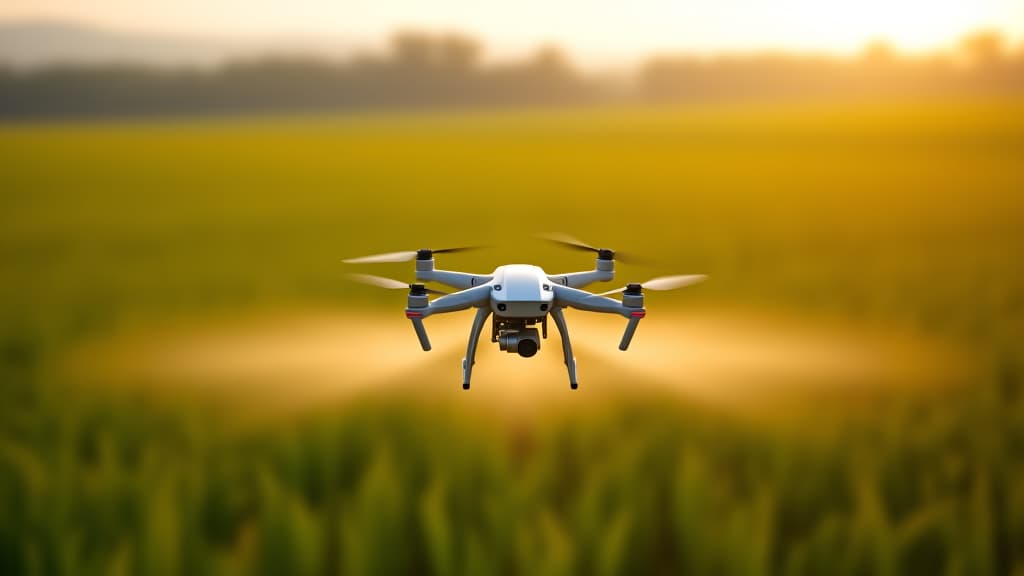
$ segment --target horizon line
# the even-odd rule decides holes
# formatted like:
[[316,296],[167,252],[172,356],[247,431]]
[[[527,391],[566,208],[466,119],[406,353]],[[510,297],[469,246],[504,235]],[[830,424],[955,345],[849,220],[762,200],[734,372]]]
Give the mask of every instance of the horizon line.
[[[181,58],[180,65],[203,60],[208,64],[218,65],[256,57],[297,56],[331,59],[390,54],[394,40],[404,34],[419,34],[432,39],[440,39],[447,36],[472,40],[479,46],[481,62],[491,64],[522,60],[550,48],[557,49],[573,66],[592,71],[629,69],[658,58],[693,58],[699,60],[777,56],[827,58],[840,61],[863,59],[871,50],[879,49],[898,59],[910,60],[960,54],[965,40],[991,34],[1001,41],[1003,54],[1014,55],[1024,53],[1024,37],[1014,37],[1005,28],[985,27],[969,30],[930,49],[907,49],[891,39],[881,37],[866,40],[854,51],[824,47],[783,46],[766,44],[760,47],[694,49],[684,47],[649,50],[632,54],[598,55],[573,47],[571,42],[543,41],[513,49],[503,48],[483,34],[463,29],[428,26],[398,26],[384,34],[362,37],[341,32],[334,33],[318,32],[313,33],[285,32],[211,34],[206,32],[182,32],[119,26],[71,18],[41,17],[7,17],[0,15],[0,28],[63,28],[102,35],[121,40],[205,43],[211,52],[204,57]],[[128,53],[122,61],[136,61],[159,65],[158,58],[134,58]],[[59,64],[62,60],[42,58],[43,62],[31,65]],[[8,60],[0,52],[0,64],[16,64]],[[215,48],[209,44],[221,44]]]

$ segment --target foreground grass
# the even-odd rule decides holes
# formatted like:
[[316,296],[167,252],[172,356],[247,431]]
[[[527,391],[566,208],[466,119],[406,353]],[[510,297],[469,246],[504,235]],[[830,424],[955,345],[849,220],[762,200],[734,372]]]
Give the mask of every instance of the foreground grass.
[[0,499],[4,506],[0,559],[5,573],[293,574],[500,573],[935,574],[1007,573],[1021,565],[1024,528],[1021,457],[1024,425],[1018,375],[1004,372],[989,396],[959,395],[955,409],[946,398],[893,403],[855,425],[847,417],[809,419],[797,427],[779,431],[685,408],[661,398],[629,398],[575,415],[548,414],[523,427],[439,404],[378,399],[355,402],[283,428],[238,430],[215,424],[213,412],[147,405],[145,400],[96,398],[37,416],[0,446]]
[[[1007,573],[1024,569],[1024,486],[1019,325],[1024,325],[1024,291],[1019,264],[1024,106],[1006,102],[801,108],[713,108],[143,124],[0,127],[0,573],[747,573]],[[492,251],[445,260],[446,265],[486,270],[499,262],[529,260],[553,269],[585,267],[577,257],[544,251],[522,233],[554,229],[655,258],[660,269],[621,268],[633,280],[667,271],[710,273],[714,280],[685,298],[891,323],[950,338],[975,352],[983,377],[941,397],[885,395],[848,410],[822,410],[775,425],[741,420],[638,394],[572,414],[543,413],[519,424],[447,405],[383,399],[358,401],[266,428],[237,428],[229,411],[184,399],[171,403],[77,388],[55,369],[67,349],[123,326],[292,305],[378,305],[388,298],[341,282],[337,261],[343,256],[428,245],[491,243]],[[407,278],[407,267],[378,270]]]

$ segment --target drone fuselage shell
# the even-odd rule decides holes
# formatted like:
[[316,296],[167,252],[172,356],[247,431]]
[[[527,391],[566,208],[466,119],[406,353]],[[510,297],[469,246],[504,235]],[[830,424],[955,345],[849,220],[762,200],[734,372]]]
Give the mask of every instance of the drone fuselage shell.
[[554,298],[551,282],[545,272],[537,266],[522,264],[498,266],[492,274],[490,308],[495,315],[507,318],[543,318],[551,308]]

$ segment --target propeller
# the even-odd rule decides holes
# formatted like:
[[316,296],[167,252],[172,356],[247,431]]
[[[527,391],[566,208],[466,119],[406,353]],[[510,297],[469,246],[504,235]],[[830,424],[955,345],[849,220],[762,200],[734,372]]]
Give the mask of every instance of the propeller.
[[414,286],[420,288],[429,294],[442,295],[447,295],[450,293],[430,288],[426,288],[418,284],[410,284],[397,280],[389,278],[366,274],[357,274],[353,273],[346,276],[353,281],[385,289],[414,289]]
[[577,249],[582,251],[599,252],[599,249],[583,242],[576,238],[566,234],[558,233],[539,234],[539,237],[548,241]]
[[[659,291],[663,291],[672,290],[691,285],[701,282],[707,278],[707,275],[698,274],[694,275],[683,275],[665,276],[652,279],[642,283],[639,286],[644,289]],[[630,287],[628,286],[593,295],[594,296],[605,296],[626,291]]]
[[559,233],[549,233],[538,235],[539,238],[577,250],[597,253],[601,259],[615,259],[628,264],[644,264],[645,261],[632,255],[629,255],[609,249],[595,247],[567,234]]
[[422,257],[421,259],[430,259],[433,254],[444,253],[454,253],[477,249],[477,246],[467,246],[463,247],[459,247],[436,249],[425,249],[410,251],[403,251],[386,253],[353,258],[343,260],[344,263],[352,264],[373,263],[388,263],[407,262]]

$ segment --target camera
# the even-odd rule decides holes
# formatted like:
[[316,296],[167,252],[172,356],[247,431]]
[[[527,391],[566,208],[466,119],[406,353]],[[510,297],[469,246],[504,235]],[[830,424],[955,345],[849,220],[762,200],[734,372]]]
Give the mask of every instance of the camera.
[[540,336],[536,328],[523,328],[517,329],[504,330],[499,333],[498,340],[500,349],[509,353],[516,353],[525,358],[531,357],[535,355],[539,349],[540,345]]

